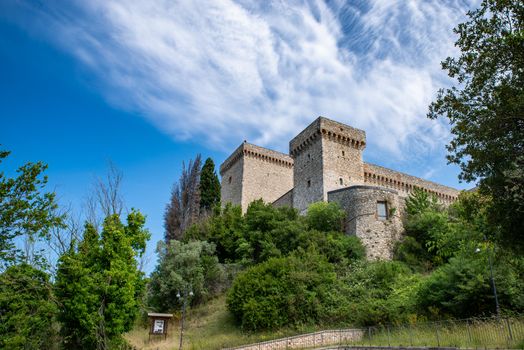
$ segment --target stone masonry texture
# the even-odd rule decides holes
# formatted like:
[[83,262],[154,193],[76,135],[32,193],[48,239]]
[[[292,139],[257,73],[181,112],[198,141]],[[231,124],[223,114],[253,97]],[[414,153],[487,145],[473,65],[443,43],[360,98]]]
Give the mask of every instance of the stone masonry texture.
[[[360,238],[366,248],[368,259],[391,259],[393,246],[401,237],[403,230],[402,220],[405,212],[405,200],[412,191],[417,188],[436,196],[442,204],[448,205],[457,199],[459,191],[449,187],[363,161],[363,152],[366,146],[366,135],[364,131],[320,116],[289,142],[289,155],[244,142],[220,165],[220,173],[222,177],[222,206],[229,202],[236,205],[240,205],[244,213],[249,203],[260,198],[277,206],[293,206],[303,215],[310,204],[319,201],[335,201],[346,211],[345,232]],[[378,217],[378,208],[380,202],[387,207],[387,217]]]
[[231,202],[233,204],[241,205],[243,213],[247,210],[248,204],[257,199],[262,199],[266,202],[272,203],[293,188],[293,160],[288,155],[244,142],[233,153],[220,167],[220,171],[222,179],[221,184],[221,194],[223,203]]

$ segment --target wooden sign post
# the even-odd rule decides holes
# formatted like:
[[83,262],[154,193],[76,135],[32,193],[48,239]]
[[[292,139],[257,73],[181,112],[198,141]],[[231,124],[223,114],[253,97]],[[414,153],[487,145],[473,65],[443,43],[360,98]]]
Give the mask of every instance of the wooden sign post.
[[149,323],[150,321],[149,339],[150,341],[151,335],[163,335],[165,340],[167,338],[168,326],[169,320],[173,318],[173,314],[155,313],[148,313]]

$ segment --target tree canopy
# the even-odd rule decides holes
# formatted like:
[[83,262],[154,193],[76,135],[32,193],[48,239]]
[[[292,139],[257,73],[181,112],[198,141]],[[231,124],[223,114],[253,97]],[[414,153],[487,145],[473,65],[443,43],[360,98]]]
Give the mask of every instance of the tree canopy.
[[130,330],[138,313],[140,299],[145,289],[142,273],[137,268],[137,259],[144,251],[146,242],[149,238],[149,234],[143,227],[146,218],[137,211],[132,211],[128,216],[126,226],[121,222],[118,215],[108,216],[104,221],[101,234],[90,224],[86,224],[84,237],[77,247],[71,247],[70,251],[60,257],[54,290],[60,306],[58,317],[62,324],[61,332],[64,337],[64,347],[72,349],[107,349],[112,344],[121,342],[121,334]]
[[453,138],[448,147],[448,161],[461,165],[460,178],[467,181],[480,180],[480,190],[491,195],[493,199],[491,221],[503,228],[504,240],[513,246],[524,241],[524,144],[524,3],[519,0],[483,0],[479,9],[468,12],[468,21],[457,26],[454,30],[459,37],[455,44],[461,51],[459,58],[449,57],[441,64],[450,77],[455,79],[456,85],[439,91],[436,100],[430,106],[428,116],[432,118],[445,117],[450,121]]
[[207,158],[202,168],[200,178],[200,207],[205,210],[209,211],[215,206],[220,204],[221,196],[221,189],[219,180],[217,175],[215,171],[215,164],[211,158]]
[[[52,228],[63,225],[63,217],[56,214],[57,205],[54,192],[46,192],[47,177],[42,174],[48,168],[43,162],[28,163],[18,168],[16,177],[8,178],[2,170],[0,174],[0,266],[18,261],[23,258],[23,253],[14,245],[14,238],[24,235],[30,239],[47,236]],[[0,150],[0,165],[10,152]]]
[[172,189],[170,202],[167,204],[164,215],[165,241],[168,242],[174,239],[179,240],[183,237],[184,231],[198,220],[200,211],[200,191],[199,186],[201,166],[201,156],[197,155],[194,161],[190,161],[187,167],[183,163],[182,172],[179,181],[174,184]]

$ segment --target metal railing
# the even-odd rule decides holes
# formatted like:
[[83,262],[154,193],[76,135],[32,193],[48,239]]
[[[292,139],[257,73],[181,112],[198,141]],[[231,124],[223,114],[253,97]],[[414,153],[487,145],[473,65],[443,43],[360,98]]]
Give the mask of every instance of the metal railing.
[[491,318],[475,318],[459,320],[449,320],[394,326],[389,325],[367,328],[365,335],[360,341],[362,345],[385,346],[427,346],[469,348],[516,348],[524,344],[524,317],[495,317]]
[[365,328],[329,330],[299,335],[230,348],[228,350],[268,350],[316,348],[328,346],[357,346],[408,347],[445,347],[468,348],[514,349],[524,347],[524,316],[514,317],[473,318],[458,320],[449,320],[398,325],[384,325]]

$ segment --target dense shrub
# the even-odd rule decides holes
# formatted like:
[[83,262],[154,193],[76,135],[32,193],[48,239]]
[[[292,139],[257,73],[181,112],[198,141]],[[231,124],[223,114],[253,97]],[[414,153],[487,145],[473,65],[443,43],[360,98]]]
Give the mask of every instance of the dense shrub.
[[345,296],[347,300],[346,310],[347,320],[354,324],[362,326],[390,323],[399,323],[406,322],[414,317],[416,313],[415,297],[421,280],[420,275],[412,274],[407,266],[399,262],[389,261],[378,261],[376,262],[363,262],[352,264],[341,279],[345,285]]
[[10,267],[0,275],[0,348],[5,349],[52,349],[57,348],[56,344],[57,338],[56,316],[58,309],[52,294],[52,287],[49,281],[49,277],[46,273],[26,264],[21,264]]
[[151,276],[148,286],[148,305],[161,312],[166,312],[179,308],[180,304],[176,293],[188,293],[192,291],[194,295],[191,301],[195,304],[205,300],[221,292],[224,286],[225,274],[216,257],[214,244],[203,241],[194,241],[186,243],[172,240],[168,245],[162,241],[158,244],[157,251],[159,258],[159,262]]
[[341,296],[339,283],[333,267],[320,255],[309,254],[301,257],[294,255],[283,258],[274,258],[250,268],[238,276],[228,294],[227,302],[228,307],[243,329],[250,330],[270,329],[285,326],[293,326],[326,322],[335,318]]
[[282,257],[300,249],[302,251],[313,249],[327,256],[330,262],[338,262],[359,259],[364,256],[364,249],[357,237],[349,237],[341,232],[341,223],[344,213],[336,203],[315,203],[311,205],[305,218],[299,215],[296,209],[285,207],[276,208],[270,204],[266,204],[261,200],[256,200],[249,205],[246,213],[243,217],[239,206],[226,205],[221,212],[202,223],[192,226],[185,235],[186,240],[197,239],[204,239],[215,244],[219,261],[224,263],[239,262],[245,265],[253,265],[267,260],[273,257]]
[[320,254],[325,256],[330,263],[345,264],[350,262],[363,259],[365,256],[365,249],[358,237],[354,236],[349,236],[343,233],[337,232],[322,232],[314,230],[302,232],[299,236],[297,246],[305,250],[314,250]]
[[333,231],[341,231],[344,218],[345,218],[346,214],[336,202],[317,202],[312,204],[308,207],[305,219],[307,224],[310,229],[326,232]]
[[[449,263],[444,265],[431,274],[422,284],[417,294],[417,301],[419,312],[435,317],[465,317],[494,314],[495,310],[495,304],[493,291],[490,278],[489,264],[487,255],[491,252],[483,250],[476,254],[460,255],[451,259]],[[499,256],[494,262],[494,276],[501,308],[511,312],[524,312],[524,297],[522,292],[524,288],[524,259],[520,258]]]

